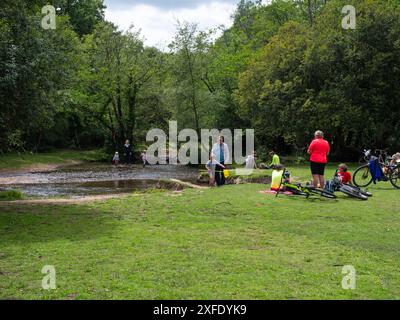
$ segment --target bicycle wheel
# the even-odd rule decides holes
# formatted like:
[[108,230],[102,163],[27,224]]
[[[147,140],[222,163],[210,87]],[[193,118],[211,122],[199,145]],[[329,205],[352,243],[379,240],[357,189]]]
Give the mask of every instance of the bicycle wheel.
[[400,189],[400,166],[396,166],[398,167],[394,168],[389,178],[390,180],[390,181],[395,188]]
[[364,188],[368,186],[372,183],[372,177],[370,173],[369,166],[368,164],[358,168],[354,174],[353,178],[353,182],[356,186],[360,188]]
[[347,186],[343,186],[338,190],[345,194],[353,198],[358,198],[356,199],[364,200],[364,201],[369,199],[368,196],[362,194],[360,191],[353,188],[351,188]]
[[332,199],[336,199],[338,197],[335,194],[329,191],[321,189],[316,188],[314,189],[310,189],[310,192],[314,193],[326,198]]
[[372,197],[374,195],[371,193],[367,191],[369,190],[364,190],[356,186],[350,184],[346,184],[342,186],[347,189],[353,190],[352,192],[356,193],[355,194],[359,193],[363,195],[368,197]]

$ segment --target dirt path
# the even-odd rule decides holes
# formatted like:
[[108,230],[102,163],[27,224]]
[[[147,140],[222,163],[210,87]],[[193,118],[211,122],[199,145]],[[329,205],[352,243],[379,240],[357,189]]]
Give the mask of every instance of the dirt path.
[[187,182],[182,181],[177,179],[170,179],[170,181],[176,183],[185,187],[196,189],[209,189],[209,187],[201,186],[197,185]]

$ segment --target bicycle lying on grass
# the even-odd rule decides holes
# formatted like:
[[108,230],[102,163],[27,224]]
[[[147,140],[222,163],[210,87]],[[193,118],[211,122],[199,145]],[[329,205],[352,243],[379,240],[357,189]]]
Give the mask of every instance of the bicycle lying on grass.
[[337,192],[341,192],[353,198],[356,198],[362,200],[368,200],[370,196],[371,198],[373,194],[356,186],[342,183],[338,175],[338,174],[337,170],[333,179],[328,181],[325,189],[330,192],[334,193]]
[[316,195],[331,199],[336,199],[336,195],[330,191],[317,188],[310,185],[302,186],[301,183],[290,183],[290,173],[285,169],[283,169],[283,172],[280,185],[277,192],[276,197],[278,197],[279,193],[284,190],[284,191],[288,191],[295,195],[304,196],[308,198],[314,195]]
[[[383,175],[382,179],[378,181],[390,181],[395,188],[400,189],[400,163],[391,164],[392,157],[388,156],[387,150],[383,150],[377,149],[375,152],[376,156],[373,156],[370,150],[364,151],[365,157],[368,162],[372,160],[377,161],[377,165],[379,166],[382,171]],[[369,186],[374,180],[373,175],[372,177],[370,166],[370,162],[359,167],[355,172],[353,177],[353,181],[354,185],[360,188],[364,188]]]

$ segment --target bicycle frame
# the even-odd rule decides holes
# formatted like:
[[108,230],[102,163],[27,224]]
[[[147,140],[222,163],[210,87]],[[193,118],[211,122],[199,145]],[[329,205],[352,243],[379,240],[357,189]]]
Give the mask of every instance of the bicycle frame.
[[294,193],[298,192],[297,196],[298,195],[301,195],[306,197],[307,199],[311,196],[315,194],[319,194],[321,196],[331,198],[335,198],[335,196],[334,195],[319,189],[311,187],[304,187],[300,185],[294,184],[289,182],[285,176],[286,169],[284,167],[284,171],[282,175],[280,184],[277,192],[276,197],[278,197],[282,187],[283,186],[289,189],[289,191],[293,192]]

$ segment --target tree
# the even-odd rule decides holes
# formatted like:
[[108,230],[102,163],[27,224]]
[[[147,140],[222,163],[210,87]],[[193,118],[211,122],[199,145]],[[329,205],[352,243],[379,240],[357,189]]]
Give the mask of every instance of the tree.
[[86,0],[82,1],[78,0],[55,0],[54,6],[59,9],[58,14],[67,15],[70,17],[70,21],[74,29],[79,36],[87,35],[92,33],[97,23],[104,21],[104,11],[105,7],[102,0]]
[[[172,63],[172,71],[174,76],[172,82],[174,97],[176,104],[176,114],[182,124],[193,128],[200,134],[201,125],[207,116],[207,111],[212,113],[213,104],[212,100],[213,86],[208,77],[207,65],[207,55],[210,45],[210,33],[203,32],[199,32],[196,24],[182,23],[178,22],[177,31],[174,41],[170,45],[173,54]],[[205,111],[206,107],[209,110]]]
[[261,55],[255,56],[248,69],[241,75],[236,97],[243,113],[256,129],[258,142],[280,148],[287,151],[304,148],[315,129],[323,129],[332,143],[334,156],[343,160],[350,159],[357,155],[358,150],[371,146],[398,146],[398,125],[399,107],[398,102],[399,69],[398,40],[394,35],[399,31],[399,6],[383,1],[377,1],[372,5],[368,0],[360,0],[355,3],[359,13],[356,30],[342,30],[341,25],[341,14],[337,9],[344,5],[345,1],[330,1],[317,18],[311,30],[304,25],[291,22],[284,26],[265,48]]
[[[22,1],[17,1],[12,4],[2,3],[0,20],[1,36],[1,46],[0,50],[2,66],[0,76],[0,95],[1,99],[0,114],[1,150],[9,150],[15,142],[15,137],[17,136],[35,150],[38,150],[47,129],[51,128],[55,113],[62,106],[66,91],[74,73],[74,60],[78,56],[79,42],[66,17],[59,17],[57,30],[45,30],[40,27],[41,13],[35,2],[29,6]],[[13,137],[14,142],[10,143],[9,137]]]
[[[126,138],[137,143],[139,136],[143,138],[143,132],[145,128],[149,129],[153,120],[150,116],[156,112],[159,116],[159,122],[163,122],[163,109],[160,96],[161,87],[158,83],[163,73],[164,55],[154,48],[144,48],[143,44],[138,33],[130,32],[122,35],[112,23],[100,23],[95,29],[92,35],[86,37],[84,42],[85,62],[82,66],[79,86],[76,90],[80,98],[82,107],[97,120],[99,124],[108,131],[108,136],[112,146],[116,150],[120,150]],[[143,117],[145,113],[149,118]]]

